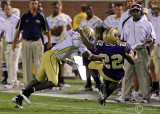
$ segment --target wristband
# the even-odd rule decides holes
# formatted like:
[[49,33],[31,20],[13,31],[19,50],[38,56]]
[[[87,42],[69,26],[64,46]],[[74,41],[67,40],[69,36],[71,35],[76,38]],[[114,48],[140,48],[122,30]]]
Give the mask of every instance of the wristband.
[[94,54],[90,54],[90,57],[89,55],[88,60],[90,60],[90,59],[93,55]]

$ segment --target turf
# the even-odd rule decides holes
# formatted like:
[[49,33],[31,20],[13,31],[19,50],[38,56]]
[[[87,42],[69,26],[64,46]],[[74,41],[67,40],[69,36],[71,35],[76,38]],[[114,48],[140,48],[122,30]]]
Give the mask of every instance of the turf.
[[[101,107],[97,102],[98,101],[86,100],[69,99],[65,98],[57,98],[53,97],[41,96],[32,95],[31,98],[31,105],[27,105],[24,101],[23,104],[24,108],[22,109],[14,108],[15,104],[11,102],[12,97],[16,95],[17,94],[11,93],[0,92],[0,114],[137,114],[138,111],[138,114],[159,114],[160,110],[160,107],[146,106],[129,104],[117,103],[109,103],[107,102],[105,107]],[[135,111],[138,110],[137,112]]]

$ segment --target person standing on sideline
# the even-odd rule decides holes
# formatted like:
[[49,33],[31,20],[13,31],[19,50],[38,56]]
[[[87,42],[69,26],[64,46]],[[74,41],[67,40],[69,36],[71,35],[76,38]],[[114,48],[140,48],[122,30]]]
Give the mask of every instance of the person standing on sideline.
[[108,7],[109,9],[104,12],[107,13],[109,15],[114,15],[115,13],[115,4],[113,3],[109,3]]
[[[152,24],[156,34],[156,37],[153,54],[153,62],[155,66],[154,72],[156,69],[156,73],[153,74],[156,74],[152,76],[152,94],[151,98],[156,100],[160,100],[159,92],[160,76],[160,62],[159,64],[160,60],[159,62],[160,56],[160,34],[159,30],[160,32],[160,25],[159,27],[160,19],[160,8],[159,10],[158,6],[154,6],[156,7],[152,7],[152,16],[150,16],[149,20]],[[159,78],[159,82],[158,80]]]
[[48,49],[52,47],[51,38],[51,34],[48,24],[44,15],[37,10],[38,8],[38,6],[39,0],[30,0],[29,3],[29,9],[28,13],[23,14],[17,26],[17,29],[12,46],[13,51],[14,51],[16,46],[16,42],[21,31],[23,31],[22,34],[22,58],[23,70],[23,74],[24,82],[25,86],[31,81],[33,80],[32,71],[32,62],[34,62],[35,68],[35,76],[38,73],[40,66],[44,48],[42,40],[43,39],[42,30],[46,31],[47,32],[48,40],[48,46],[47,44]]
[[128,10],[127,8],[127,11],[122,14],[120,20],[118,28],[119,35],[120,33],[121,35],[123,27],[125,24],[126,22],[127,24],[127,20],[128,22],[131,16],[130,13],[130,9],[133,5],[137,4],[137,0],[126,0]]
[[113,15],[111,15],[107,17],[106,18],[103,23],[103,26],[105,29],[109,27],[113,28],[117,30],[119,25],[121,15],[123,14],[123,5],[121,4],[116,4],[115,7],[115,14]]
[[7,44],[5,52],[6,61],[8,74],[8,81],[7,79],[8,84],[3,86],[6,88],[14,88],[15,86],[19,86],[19,84],[17,78],[18,63],[20,51],[21,49],[21,43],[18,43],[16,46],[14,52],[12,49],[12,45],[14,38],[14,37],[16,30],[16,26],[19,20],[19,17],[16,16],[12,14],[12,6],[8,4],[7,3],[4,7],[4,11],[6,15],[7,18],[6,19],[2,24],[0,27],[0,30],[3,31],[4,31],[6,37],[5,38]]
[[[3,49],[2,36],[2,31],[0,31],[0,81],[2,77],[2,59]],[[4,19],[0,17],[0,25],[2,25],[5,20]]]
[[[91,42],[94,43],[98,40],[99,40],[103,37],[100,36],[102,36],[103,24],[102,20],[98,17],[94,15],[92,6],[88,5],[86,8],[86,12],[87,16],[84,20],[81,21],[81,27],[89,26],[90,27],[94,30],[95,34],[95,35]],[[86,68],[86,74],[87,82],[84,88],[80,88],[79,90],[84,91],[93,91],[92,87],[91,78],[91,73],[88,67],[89,62],[90,62],[86,57],[82,56],[83,58],[83,64]],[[98,89],[99,88],[95,87],[94,91],[98,91]]]
[[[0,16],[1,17],[5,19],[7,18],[4,11],[4,6],[7,4],[12,4],[10,3],[11,1],[9,3],[9,0],[2,0],[1,3]],[[18,16],[19,18],[20,14],[20,10],[17,8],[12,8],[12,15]]]
[[[123,28],[125,24],[129,22],[131,18],[130,9],[133,5],[137,4],[137,0],[126,0],[126,4],[128,9],[127,8],[127,12],[126,10],[121,16],[120,21],[118,26],[118,30],[120,36],[122,33]],[[138,96],[138,92],[133,91],[135,92],[134,93],[133,98],[137,98]],[[138,83],[135,83],[137,78],[136,71],[135,74],[134,85]],[[118,101],[121,100],[122,100],[122,94],[121,96],[115,99],[117,101],[118,99]],[[123,82],[122,84],[122,89],[123,87]],[[123,42],[123,39],[122,40]]]
[[[57,44],[61,38],[68,30],[72,29],[72,24],[71,26],[72,19],[66,14],[62,13],[62,2],[59,0],[57,0],[53,2],[51,6],[52,6],[52,11],[53,11],[51,15],[46,18],[48,23],[51,30],[51,41],[53,46]],[[59,80],[59,86],[64,87],[70,87],[70,85],[65,83],[64,80],[64,62],[62,62],[61,66],[60,64]],[[44,47],[44,51],[45,53],[48,49],[47,48],[48,39],[47,41],[46,35],[44,35],[45,41]],[[60,89],[60,87],[55,87],[52,89]]]
[[86,4],[82,4],[81,7],[81,12],[78,14],[74,16],[73,21],[73,29],[75,29],[81,26],[80,23],[81,25],[81,21],[87,17],[85,10],[86,8]]
[[[4,51],[3,52],[2,63],[3,75],[4,77],[2,81],[2,84],[7,84],[8,74],[6,66],[6,63]],[[7,0],[1,0],[0,16],[1,18],[6,19],[7,19],[7,17],[4,11],[4,6],[8,4],[10,4],[11,1]],[[12,8],[12,15],[18,16],[19,18],[20,14],[20,10],[17,8]],[[3,49],[4,47],[3,51],[4,49],[5,51],[6,43],[5,39],[2,40],[3,44]],[[3,32],[2,35],[4,36]]]
[[122,39],[131,45],[131,48],[135,51],[137,58],[135,64],[136,65],[132,65],[126,61],[125,62],[124,64],[125,68],[125,76],[123,80],[123,84],[122,93],[123,99],[120,101],[123,102],[131,101],[131,90],[133,77],[136,71],[137,75],[139,84],[139,86],[143,96],[143,98],[141,101],[141,103],[149,103],[150,99],[150,82],[149,65],[150,53],[148,49],[147,48],[148,45],[156,39],[156,35],[154,30],[152,24],[144,18],[143,19],[144,13],[141,5],[137,4],[135,5],[133,5],[130,10],[131,17],[130,22],[124,25],[124,27],[122,31],[121,38]]
[[[64,26],[64,28],[61,34],[60,39],[63,38],[64,34],[68,31],[73,29],[72,24],[72,18],[68,15],[62,12],[63,5],[61,1],[60,0],[56,0],[60,3],[60,8],[62,13],[60,14],[64,17],[63,18],[66,22],[66,26]],[[63,61],[62,64],[60,66],[59,81],[60,88],[61,87],[70,87],[70,85],[66,83],[65,84],[64,78],[65,68],[65,64]]]

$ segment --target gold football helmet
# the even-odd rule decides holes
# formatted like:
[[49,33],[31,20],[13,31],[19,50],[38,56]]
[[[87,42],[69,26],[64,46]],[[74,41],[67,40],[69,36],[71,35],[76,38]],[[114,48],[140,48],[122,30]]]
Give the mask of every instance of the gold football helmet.
[[107,28],[103,33],[103,41],[106,43],[116,44],[117,43],[118,45],[119,41],[119,35],[116,29],[111,28]]
[[94,35],[95,35],[94,31],[91,27],[87,26],[84,26],[83,29],[83,31],[85,35],[89,40],[90,41],[92,41],[94,39]]

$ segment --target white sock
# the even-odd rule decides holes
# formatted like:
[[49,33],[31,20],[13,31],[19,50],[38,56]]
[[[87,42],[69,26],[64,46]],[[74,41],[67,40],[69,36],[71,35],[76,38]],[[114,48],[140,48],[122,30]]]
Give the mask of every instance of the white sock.
[[139,92],[134,91],[133,98],[136,98],[137,99],[139,94],[137,93]]

